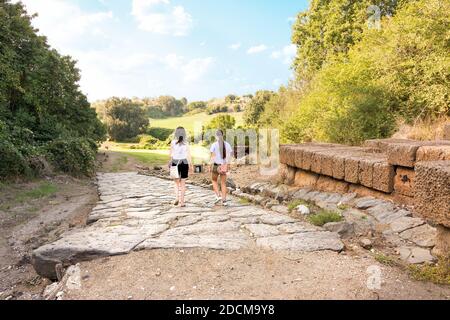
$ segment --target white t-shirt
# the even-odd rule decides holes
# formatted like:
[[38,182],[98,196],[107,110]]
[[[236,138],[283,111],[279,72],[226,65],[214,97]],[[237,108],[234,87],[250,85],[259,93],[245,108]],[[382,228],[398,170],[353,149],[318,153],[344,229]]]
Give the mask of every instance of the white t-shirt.
[[184,160],[188,158],[188,149],[189,147],[187,143],[182,143],[178,144],[176,140],[173,140],[171,144],[172,152],[172,159],[175,160]]
[[215,142],[211,147],[210,151],[212,152],[210,153],[214,153],[214,161],[215,163],[220,165],[225,164],[227,164],[227,159],[230,160],[233,152],[231,145],[227,142],[224,142],[226,150],[226,159],[223,159],[223,157],[221,155],[220,149],[219,142]]

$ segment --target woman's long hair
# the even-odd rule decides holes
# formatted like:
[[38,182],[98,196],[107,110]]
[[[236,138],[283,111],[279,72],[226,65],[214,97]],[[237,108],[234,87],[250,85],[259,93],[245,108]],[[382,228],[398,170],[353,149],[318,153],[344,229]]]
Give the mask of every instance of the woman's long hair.
[[227,158],[225,141],[224,140],[224,133],[221,129],[217,130],[216,135],[218,140],[220,153],[222,159],[226,159]]
[[178,127],[175,132],[175,138],[177,142],[177,144],[185,144],[187,140],[187,136],[186,131],[183,127]]

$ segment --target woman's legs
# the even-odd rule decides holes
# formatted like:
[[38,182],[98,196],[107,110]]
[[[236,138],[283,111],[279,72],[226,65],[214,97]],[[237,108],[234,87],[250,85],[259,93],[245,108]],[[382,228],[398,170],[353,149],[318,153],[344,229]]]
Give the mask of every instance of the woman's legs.
[[180,183],[180,206],[185,206],[185,197],[186,185],[186,181],[183,179],[181,179],[179,183]]
[[222,201],[224,201],[225,202],[227,198],[227,191],[228,193],[227,184],[227,177],[226,175],[222,175],[220,176],[221,182],[221,187],[222,197]]
[[213,189],[216,195],[216,197],[220,198],[220,195],[218,181],[219,176],[217,175],[218,174],[212,173],[212,179]]
[[176,180],[175,181],[175,194],[176,196],[175,205],[179,205],[178,204],[180,200],[180,180],[178,179]]

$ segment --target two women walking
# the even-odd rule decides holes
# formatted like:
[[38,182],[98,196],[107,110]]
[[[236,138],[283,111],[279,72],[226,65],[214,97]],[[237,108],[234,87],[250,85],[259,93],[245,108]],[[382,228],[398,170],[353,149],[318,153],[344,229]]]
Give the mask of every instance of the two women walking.
[[[189,176],[189,173],[193,173],[193,165],[191,153],[186,131],[184,128],[180,127],[175,131],[175,140],[171,142],[170,157],[171,159],[169,165],[171,169],[171,175],[175,182],[175,193],[176,199],[174,203],[175,206],[185,207],[186,180]],[[224,140],[224,133],[221,129],[216,131],[216,142],[211,146],[210,151],[211,154],[210,163],[211,178],[216,196],[215,204],[221,203],[223,206],[227,206],[227,177],[232,157],[232,148],[230,144]],[[220,183],[220,192],[219,190]]]

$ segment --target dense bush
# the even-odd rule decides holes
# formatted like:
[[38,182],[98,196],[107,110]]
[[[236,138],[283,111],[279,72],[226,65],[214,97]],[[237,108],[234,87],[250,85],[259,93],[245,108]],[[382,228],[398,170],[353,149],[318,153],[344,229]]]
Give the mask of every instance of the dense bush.
[[74,138],[70,139],[60,139],[52,141],[45,146],[45,150],[47,153],[50,160],[55,167],[64,172],[80,176],[83,175],[92,175],[95,170],[97,147],[93,140],[82,138]]
[[98,142],[104,140],[106,132],[105,128],[97,118],[96,112],[91,107],[86,97],[79,89],[80,74],[73,59],[68,56],[63,56],[48,46],[46,38],[38,35],[31,23],[32,17],[27,14],[21,2],[14,3],[9,0],[0,0],[0,156],[0,177],[12,177],[27,174],[37,173],[41,166],[38,162],[45,163],[43,147],[53,141],[68,136],[76,139],[74,143],[80,143],[79,148],[83,147],[80,141],[90,139]]
[[174,133],[174,130],[165,128],[154,128],[152,127],[147,130],[147,134],[152,136],[158,139],[158,140],[165,141]]

